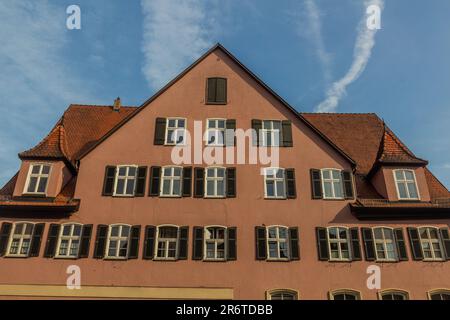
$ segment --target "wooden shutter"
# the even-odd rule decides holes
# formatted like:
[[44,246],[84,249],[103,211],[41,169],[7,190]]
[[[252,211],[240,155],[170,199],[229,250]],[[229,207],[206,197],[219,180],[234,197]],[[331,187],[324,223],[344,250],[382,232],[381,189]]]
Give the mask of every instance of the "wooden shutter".
[[295,173],[295,169],[291,168],[289,168],[285,170],[286,174],[286,178],[287,194],[286,192],[287,198],[293,199],[296,198],[296,188]]
[[419,237],[419,233],[417,228],[409,227],[407,229],[409,236],[411,248],[411,251],[413,256],[413,260],[423,260],[423,256],[420,239]]
[[200,198],[204,196],[204,168],[195,168],[194,171],[194,197],[199,198]]
[[112,196],[113,194],[115,182],[115,178],[116,166],[106,166],[105,171],[105,173],[102,196]]
[[202,260],[203,258],[203,247],[204,229],[203,227],[195,226],[197,227],[193,227],[193,254],[192,259],[195,260]]
[[441,241],[442,241],[444,251],[446,260],[450,260],[450,239],[449,230],[446,228],[440,228]]
[[282,123],[282,140],[279,145],[285,147],[291,147],[293,146],[292,129],[291,121],[287,120],[283,120]]
[[353,199],[354,197],[353,185],[352,178],[352,173],[349,171],[341,171],[343,183],[345,199]]
[[185,197],[190,197],[192,193],[192,167],[184,167],[183,170],[183,177],[182,192],[182,196]]
[[32,240],[31,240],[29,256],[31,257],[35,257],[39,256],[40,251],[41,241],[45,226],[45,223],[39,223],[34,225],[33,232]]
[[145,191],[147,172],[147,167],[145,166],[140,166],[142,167],[138,167],[137,176],[136,188],[135,195],[137,197],[142,197],[145,195]]
[[150,179],[149,192],[149,196],[159,196],[160,183],[161,167],[157,166],[152,166],[150,170]]
[[404,237],[403,230],[402,228],[398,228],[394,229],[394,234],[396,242],[398,259],[400,261],[407,261],[408,259],[407,251]]
[[215,103],[216,101],[216,94],[217,82],[217,78],[208,78],[207,81],[207,88],[206,92],[207,96],[206,99],[207,103]]
[[225,104],[227,101],[227,79],[223,78],[217,78],[216,83],[216,103]]
[[227,229],[227,260],[236,260],[237,258],[237,228],[235,227],[230,227],[228,228]]
[[364,243],[365,253],[365,257],[367,261],[374,261],[376,258],[374,242],[373,238],[372,229],[370,228],[361,228],[362,236]]
[[60,229],[60,225],[58,224],[50,224],[47,238],[46,245],[44,251],[44,257],[48,258],[52,258],[55,256],[59,233]]
[[289,227],[290,255],[290,260],[300,260],[300,256],[299,239],[299,232],[297,227],[291,227],[290,229]]
[[12,223],[4,222],[0,230],[0,256],[4,256],[6,253],[7,248],[12,228]]
[[131,227],[130,241],[130,245],[128,255],[128,259],[136,259],[138,258],[139,250],[139,246],[140,234],[141,226],[139,225],[135,225]]
[[225,136],[225,146],[235,146],[236,144],[235,134],[236,126],[236,120],[234,119],[227,119],[226,122],[225,129],[226,127]]
[[166,123],[166,118],[156,118],[155,127],[154,141],[154,145],[164,145],[165,143]]
[[311,179],[312,195],[312,199],[322,199],[323,197],[322,189],[321,172],[319,169],[311,169],[310,171]]
[[236,168],[227,168],[226,171],[226,194],[228,198],[232,198],[236,197]]
[[100,259],[104,258],[105,254],[107,237],[108,233],[108,225],[98,225],[97,228],[96,240],[95,243],[94,258]]
[[256,260],[265,260],[267,256],[266,231],[266,227],[261,227],[257,226],[256,228],[255,226],[255,234],[256,254]]
[[252,138],[252,142],[253,146],[259,146],[260,144],[260,134],[262,127],[262,120],[254,119],[252,119],[252,123],[251,123],[253,131]]
[[352,252],[352,261],[358,261],[362,260],[362,257],[360,243],[358,228],[354,227],[349,229],[350,237]]
[[78,256],[78,258],[88,258],[90,249],[90,242],[92,234],[93,227],[92,223],[87,225],[83,225],[82,229],[82,233],[80,242],[80,246]]
[[189,227],[187,226],[183,226],[179,228],[179,235],[178,254],[178,260],[185,260],[187,259],[188,251],[188,239]]
[[318,257],[320,261],[328,261],[329,259],[328,240],[327,233],[327,229],[322,227],[316,227],[316,237],[318,253]]
[[147,225],[145,228],[145,235],[143,253],[143,259],[150,260],[154,258],[155,237],[156,229],[156,227],[152,225]]

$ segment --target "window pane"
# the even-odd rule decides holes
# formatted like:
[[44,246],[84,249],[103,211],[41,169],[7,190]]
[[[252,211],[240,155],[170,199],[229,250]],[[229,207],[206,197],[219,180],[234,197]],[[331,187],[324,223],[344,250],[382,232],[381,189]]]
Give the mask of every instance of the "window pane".
[[135,176],[136,174],[136,169],[138,168],[134,167],[129,167],[128,176]]
[[395,175],[397,180],[403,180],[403,171],[399,170],[397,170],[396,172],[395,170]]
[[127,226],[123,226],[122,229],[121,236],[124,237],[128,237],[129,235],[130,227]]
[[31,177],[29,181],[29,185],[27,191],[28,192],[35,192],[37,183],[37,177]]
[[39,174],[40,172],[41,166],[39,165],[33,165],[32,168],[32,174]]
[[120,167],[119,170],[119,176],[125,176],[126,174],[126,167]]
[[133,179],[129,179],[127,182],[127,188],[126,193],[127,195],[131,195],[134,194],[134,184],[135,180]]
[[324,182],[324,192],[326,197],[333,197],[332,191],[331,182]]
[[80,225],[74,225],[74,229],[73,234],[75,236],[80,236],[81,234],[82,226]]
[[430,238],[433,239],[438,239],[438,236],[437,229],[431,228],[427,229],[429,230]]
[[185,120],[183,119],[178,119],[178,127],[180,128],[184,128],[185,126]]
[[38,187],[37,192],[41,193],[45,192],[45,191],[47,184],[47,178],[45,177],[41,177],[41,179],[40,179]]
[[269,238],[276,238],[276,228],[269,228],[268,234]]
[[111,236],[115,237],[118,236],[119,228],[118,226],[113,226],[111,229]]
[[331,178],[330,173],[330,171],[328,170],[323,170],[322,173],[324,179],[329,179]]
[[285,242],[281,242],[280,245],[280,258],[287,258],[289,257],[287,243]]
[[24,225],[23,223],[19,223],[21,224],[16,224],[14,234],[19,235],[21,235],[23,231]]
[[373,228],[375,240],[376,239],[382,240],[383,239],[382,230],[381,228],[375,228],[374,230]]
[[335,197],[340,198],[344,197],[343,196],[343,192],[342,185],[341,181],[337,182],[334,182],[335,196]]
[[407,199],[408,197],[406,189],[406,185],[403,183],[398,183],[399,195],[399,197],[403,199]]
[[224,188],[224,181],[222,180],[218,181],[217,182],[217,195],[219,196],[223,196],[225,195]]
[[340,171],[336,170],[332,170],[332,173],[333,179],[339,179],[339,180],[341,179],[341,175]]
[[24,235],[31,235],[33,231],[33,226],[35,225],[31,224],[27,223],[29,224],[25,224],[25,230]]
[[337,229],[335,228],[329,228],[328,230],[329,234],[329,238],[332,239],[336,239],[337,237]]
[[218,169],[217,170],[217,177],[224,177],[225,175],[225,169],[220,168]]
[[286,196],[285,195],[284,185],[284,181],[278,181],[276,182],[277,186],[277,196],[282,197]]
[[215,171],[214,169],[210,168],[211,169],[207,169],[207,177],[214,177],[215,175],[214,171]]
[[72,225],[66,225],[63,228],[63,232],[61,233],[65,236],[66,236],[70,235],[71,231],[71,229]]
[[163,184],[162,193],[165,195],[169,195],[170,193],[170,180],[166,179],[163,180]]
[[269,244],[269,257],[272,258],[278,258],[277,245],[277,243],[275,242],[270,241]]
[[279,238],[286,239],[287,239],[287,228],[281,228],[280,226],[279,231]]
[[124,194],[124,179],[118,179],[117,182],[116,193],[120,195],[120,194]]
[[179,180],[174,180],[173,183],[173,194],[176,195],[180,195],[181,193],[181,181]]
[[410,171],[405,171],[404,174],[405,172],[405,176],[407,180],[414,180],[414,176],[412,172]]
[[214,195],[214,181],[209,180],[208,182],[207,180],[207,195],[212,196]]
[[168,126],[171,127],[175,127],[176,123],[176,120],[174,119],[169,119],[168,122]]
[[416,187],[415,183],[408,183],[409,197],[412,198],[418,198],[417,188]]
[[48,166],[44,165],[42,169],[42,174],[49,174],[50,170],[50,166]]

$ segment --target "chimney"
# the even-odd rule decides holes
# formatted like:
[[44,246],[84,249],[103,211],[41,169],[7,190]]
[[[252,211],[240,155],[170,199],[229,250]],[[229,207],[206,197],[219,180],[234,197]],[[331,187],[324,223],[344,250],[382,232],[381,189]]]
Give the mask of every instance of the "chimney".
[[113,110],[119,112],[120,110],[121,105],[121,101],[120,97],[117,97],[114,101]]

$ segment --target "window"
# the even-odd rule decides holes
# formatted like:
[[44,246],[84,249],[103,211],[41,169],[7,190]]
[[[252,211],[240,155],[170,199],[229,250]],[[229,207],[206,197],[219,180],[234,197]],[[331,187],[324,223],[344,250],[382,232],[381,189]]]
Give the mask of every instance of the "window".
[[418,228],[421,246],[423,252],[424,260],[435,260],[439,261],[444,259],[442,247],[441,242],[439,236],[439,229],[432,227],[422,227]]
[[110,259],[123,259],[127,258],[128,254],[128,247],[130,235],[130,225],[111,225],[109,228],[107,247],[107,253],[105,258]]
[[413,170],[394,170],[394,174],[397,190],[398,196],[400,200],[419,200],[419,196],[416,181],[415,174]]
[[274,146],[277,147],[280,145],[281,137],[281,121],[265,120],[263,120],[262,123],[261,133],[262,143],[261,145],[265,147],[270,147]]
[[226,228],[222,227],[205,227],[205,255],[204,260],[226,260],[225,247],[225,240]]
[[184,144],[184,140],[186,124],[186,120],[182,118],[167,118],[165,141],[166,146],[167,145],[173,145]]
[[286,198],[285,183],[285,170],[280,168],[266,168],[264,173],[265,185],[265,198],[278,198],[282,199]]
[[206,95],[207,93],[206,102],[209,104],[226,104],[227,100],[227,79],[214,77],[215,78],[208,78],[207,81],[207,89]]
[[155,259],[166,260],[175,260],[177,257],[178,235],[178,227],[174,226],[159,226],[157,232],[156,251],[156,255]]
[[225,177],[226,169],[219,167],[210,167],[205,169],[206,172],[205,181],[206,179],[205,197],[217,198],[218,197],[225,197]]
[[354,290],[336,290],[331,292],[330,293],[330,300],[361,300],[361,296],[359,292]]
[[207,122],[207,145],[214,146],[223,146],[225,141],[225,137],[226,121],[225,119],[208,119]]
[[323,194],[324,199],[343,199],[344,197],[341,170],[335,169],[321,169],[322,184]]
[[385,290],[379,293],[379,298],[382,300],[409,300],[409,296],[408,292],[401,290]]
[[118,166],[116,171],[115,188],[114,196],[134,196],[136,180],[137,170],[137,166]]
[[182,171],[182,167],[164,167],[162,170],[162,178],[161,176],[162,181],[161,185],[160,196],[177,197],[181,196],[181,189]]
[[268,260],[285,260],[289,259],[288,236],[288,228],[280,226],[273,226],[267,228],[267,240]]
[[61,228],[59,237],[58,248],[55,257],[60,258],[77,258],[79,250],[80,245],[80,241],[82,230],[82,224],[64,224]]
[[373,228],[373,232],[374,242],[376,254],[376,261],[397,261],[397,256],[395,246],[395,241],[393,231],[393,229],[384,227],[376,227],[378,228]]
[[273,290],[268,292],[267,297],[268,300],[298,300],[298,295],[296,291],[287,289],[276,289],[278,290]]
[[431,300],[450,300],[450,290],[444,289],[437,289],[439,290],[435,290],[431,291],[428,293],[430,301]]
[[15,223],[14,226],[13,231],[11,234],[9,245],[7,252],[7,256],[16,257],[27,257],[29,254],[31,244],[34,225],[33,223],[27,223]]
[[351,260],[348,229],[344,227],[328,227],[327,230],[328,234],[329,246],[329,252],[330,260],[335,260],[339,261],[346,260]]
[[32,164],[30,167],[26,185],[25,192],[27,194],[32,194],[45,195],[48,183],[50,172],[50,165],[42,164]]

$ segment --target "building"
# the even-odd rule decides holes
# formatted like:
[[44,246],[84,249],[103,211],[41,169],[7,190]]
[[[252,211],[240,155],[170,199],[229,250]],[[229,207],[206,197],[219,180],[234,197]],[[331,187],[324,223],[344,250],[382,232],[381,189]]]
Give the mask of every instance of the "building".
[[[22,164],[18,172],[0,191],[0,298],[54,297],[131,298],[287,299],[450,299],[450,193],[427,168],[427,161],[415,156],[375,114],[320,114],[298,113],[226,50],[219,43],[138,108],[121,106],[119,98],[112,106],[70,105],[51,132],[36,146],[19,154]],[[173,165],[172,154],[174,144],[187,142],[187,132],[194,132],[194,121],[200,121],[208,132],[206,143],[219,143],[219,148],[235,150],[235,141],[226,135],[224,148],[220,143],[226,129],[254,129],[261,134],[252,140],[258,150],[275,144],[280,156],[278,171],[259,164],[208,165],[201,158],[199,163]],[[377,265],[381,271],[381,289],[367,288],[368,266]],[[81,272],[81,289],[67,289],[68,267],[75,265]],[[194,149],[194,141],[187,148]]]

